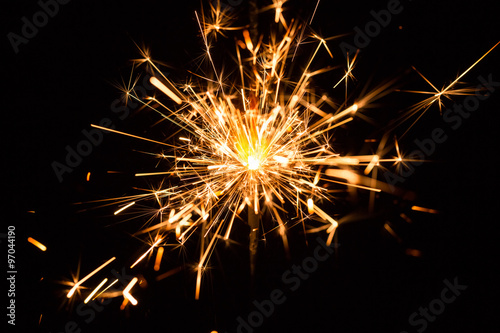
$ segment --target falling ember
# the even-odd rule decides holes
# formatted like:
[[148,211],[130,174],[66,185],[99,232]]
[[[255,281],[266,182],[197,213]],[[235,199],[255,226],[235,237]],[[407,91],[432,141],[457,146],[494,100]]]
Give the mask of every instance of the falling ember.
[[160,270],[160,266],[162,258],[164,252],[164,248],[163,247],[159,247],[161,248],[158,248],[157,254],[155,262],[154,269],[155,271],[159,271]]
[[89,181],[90,181],[91,172],[88,172],[86,178],[87,183]]
[[31,237],[28,237],[28,242],[34,245],[40,249],[41,251],[45,251],[47,250],[46,246],[36,240]]

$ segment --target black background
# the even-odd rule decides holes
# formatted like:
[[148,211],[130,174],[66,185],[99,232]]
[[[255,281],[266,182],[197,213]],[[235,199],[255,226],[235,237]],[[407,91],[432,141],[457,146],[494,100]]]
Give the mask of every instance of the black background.
[[[143,222],[113,218],[114,206],[97,209],[92,205],[75,203],[134,193],[131,187],[138,185],[131,173],[152,168],[156,161],[132,150],[155,151],[158,147],[110,134],[60,183],[50,165],[55,161],[64,162],[67,145],[74,147],[84,138],[81,131],[104,118],[110,118],[118,130],[154,135],[157,140],[170,129],[150,126],[159,119],[153,113],[136,110],[122,121],[110,106],[121,94],[113,85],[130,74],[130,60],[140,56],[133,42],[150,46],[153,58],[163,61],[171,79],[182,83],[189,75],[186,70],[197,70],[193,61],[203,50],[194,13],[201,5],[196,1],[147,1],[106,3],[74,0],[60,7],[58,13],[15,55],[6,35],[10,32],[20,33],[23,15],[30,19],[41,8],[35,2],[19,1],[3,10],[3,75],[2,142],[3,188],[2,233],[6,233],[7,225],[16,225],[18,278],[16,287],[17,325],[13,332],[63,332],[67,322],[74,321],[82,332],[150,332],[236,332],[237,316],[245,317],[255,309],[252,300],[265,300],[274,288],[285,290],[286,300],[255,332],[416,332],[407,319],[412,313],[441,295],[444,279],[457,280],[469,287],[428,326],[425,332],[459,332],[494,331],[495,308],[488,305],[495,300],[492,251],[497,247],[492,228],[497,221],[497,147],[499,92],[495,92],[455,131],[442,121],[434,105],[401,144],[407,152],[415,149],[414,138],[428,138],[433,128],[442,127],[449,137],[430,158],[435,161],[418,167],[402,186],[418,194],[414,202],[405,202],[384,194],[379,201],[381,214],[341,226],[338,232],[339,252],[326,261],[293,293],[281,279],[281,274],[313,253],[315,237],[310,237],[308,248],[298,228],[290,236],[292,251],[288,260],[275,236],[261,247],[260,264],[254,287],[250,287],[246,246],[219,246],[204,280],[201,301],[194,301],[195,274],[189,269],[190,262],[175,251],[167,256],[165,266],[175,267],[186,260],[186,269],[174,276],[155,283],[151,266],[129,274],[143,274],[149,283],[148,288],[136,288],[139,305],[120,312],[121,297],[114,300],[91,318],[77,313],[81,298],[68,305],[65,295],[69,287],[59,284],[70,279],[80,265],[80,278],[112,256],[119,257],[109,268],[120,270],[147,247],[130,236]],[[403,9],[361,53],[355,74],[361,87],[371,77],[375,82],[398,77],[408,88],[429,89],[425,82],[408,69],[413,65],[441,89],[500,40],[495,2],[417,1],[402,1]],[[386,8],[387,1],[351,2],[321,1],[312,28],[324,37],[350,32],[372,20],[370,11]],[[494,81],[500,81],[499,50],[494,51],[462,79],[472,86],[479,84],[478,77],[492,75]],[[383,101],[385,109],[395,111],[416,101],[415,96],[397,93]],[[315,1],[296,1],[285,4],[287,18],[310,13]],[[328,93],[341,72],[333,72],[315,82]],[[382,230],[386,220],[401,228],[402,244]],[[438,216],[408,211],[413,203],[442,211]],[[240,23],[247,23],[247,1],[234,8]],[[30,236],[47,245],[48,250],[42,253],[25,240]],[[328,42],[338,64],[344,61],[336,40]],[[404,225],[397,217],[403,211],[414,219],[412,226]],[[422,258],[405,255],[405,248],[417,248],[423,252]],[[220,38],[221,47],[233,51],[231,38]],[[247,230],[242,226],[234,231],[244,244]],[[346,139],[359,140],[367,133],[354,133]],[[124,174],[108,175],[106,170],[120,170]],[[88,171],[93,172],[90,183],[85,178]],[[342,39],[352,43],[353,34]],[[464,98],[458,95],[453,101],[460,103]],[[220,58],[225,52],[214,51]]]

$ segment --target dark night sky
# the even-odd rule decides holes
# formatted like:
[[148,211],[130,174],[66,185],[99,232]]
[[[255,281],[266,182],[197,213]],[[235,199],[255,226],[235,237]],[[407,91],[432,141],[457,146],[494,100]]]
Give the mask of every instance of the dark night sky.
[[[380,214],[339,227],[337,254],[324,262],[293,292],[282,279],[282,274],[313,253],[316,235],[308,238],[310,247],[306,248],[298,227],[291,231],[292,256],[287,259],[276,236],[260,246],[260,264],[253,289],[250,285],[246,247],[218,247],[200,301],[193,301],[195,274],[188,270],[156,283],[152,268],[128,272],[144,275],[150,285],[137,291],[139,306],[120,312],[121,297],[104,306],[101,311],[78,308],[81,300],[68,307],[65,297],[66,288],[57,282],[70,279],[81,259],[81,277],[112,256],[119,258],[109,269],[119,270],[146,247],[129,235],[141,226],[141,221],[123,221],[113,217],[114,207],[79,211],[96,205],[77,205],[73,203],[135,193],[131,186],[147,186],[157,181],[139,183],[130,175],[137,170],[151,170],[156,161],[133,150],[153,150],[159,147],[108,134],[60,183],[51,166],[54,161],[64,162],[67,146],[76,147],[92,124],[108,117],[119,130],[154,136],[158,141],[169,128],[149,128],[157,119],[154,114],[135,110],[123,120],[112,108],[120,93],[113,85],[130,73],[130,59],[140,57],[133,42],[150,46],[153,57],[169,66],[162,67],[173,81],[183,82],[195,68],[193,60],[201,54],[201,42],[193,12],[201,7],[198,1],[143,1],[107,3],[74,0],[65,5],[15,54],[7,37],[9,32],[20,34],[24,17],[31,19],[41,8],[35,1],[18,1],[2,13],[3,33],[3,140],[4,216],[1,233],[6,233],[7,225],[15,225],[18,273],[16,286],[17,328],[8,332],[64,332],[66,323],[73,321],[82,332],[143,332],[236,332],[238,315],[245,318],[256,309],[252,301],[266,300],[273,289],[284,290],[285,299],[255,332],[415,332],[422,326],[410,326],[408,316],[441,295],[445,278],[468,286],[424,332],[488,332],[483,326],[494,320],[494,310],[486,305],[496,299],[491,270],[498,260],[489,260],[494,246],[492,227],[496,222],[498,172],[493,153],[497,153],[500,87],[455,131],[443,122],[436,107],[432,107],[401,144],[407,152],[416,148],[413,140],[427,138],[435,127],[443,128],[448,138],[430,157],[434,162],[421,165],[401,186],[418,194],[414,202],[406,202],[384,194],[380,199]],[[393,16],[389,25],[362,50],[355,75],[361,88],[370,77],[374,82],[399,77],[405,88],[429,89],[414,72],[404,75],[413,65],[441,89],[500,40],[500,26],[494,1],[474,2],[402,0],[403,12]],[[390,1],[351,2],[345,3],[321,0],[312,28],[323,36],[352,33],[341,40],[352,43],[354,29],[374,20],[369,11],[385,9]],[[499,49],[494,51],[462,80],[477,86],[481,75],[500,82]],[[414,96],[396,93],[382,101],[386,110],[396,111],[416,101]],[[305,15],[314,8],[315,0],[288,2],[285,16]],[[339,71],[317,79],[316,83],[329,94]],[[383,230],[384,221],[390,221],[401,234],[401,245]],[[432,215],[408,211],[412,204],[436,208],[443,213]],[[345,63],[336,40],[328,43],[334,54],[333,64]],[[234,8],[240,22],[246,24],[247,0]],[[47,245],[48,251],[42,253],[25,240],[30,236]],[[177,252],[167,255],[167,266],[174,267],[184,261]],[[404,254],[407,248],[420,249],[424,256],[417,258]],[[414,219],[412,225],[404,224],[398,217],[402,211]],[[232,52],[232,37],[219,43]],[[240,226],[240,239],[244,243],[247,230]],[[124,171],[119,175],[106,175],[106,170]],[[90,183],[84,180],[88,171],[93,173]],[[454,102],[463,103],[464,96],[457,96]],[[317,61],[327,64],[324,53]],[[215,56],[225,55],[215,48]],[[6,253],[5,239],[0,245]]]

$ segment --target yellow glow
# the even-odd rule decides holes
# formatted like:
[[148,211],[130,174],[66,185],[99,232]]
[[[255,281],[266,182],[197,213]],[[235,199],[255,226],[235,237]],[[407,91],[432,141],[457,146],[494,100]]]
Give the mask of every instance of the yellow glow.
[[313,214],[314,212],[314,203],[312,198],[308,198],[307,201],[307,205],[309,214]]
[[259,160],[253,156],[249,156],[248,159],[248,169],[251,170],[257,170],[259,168],[260,164]]

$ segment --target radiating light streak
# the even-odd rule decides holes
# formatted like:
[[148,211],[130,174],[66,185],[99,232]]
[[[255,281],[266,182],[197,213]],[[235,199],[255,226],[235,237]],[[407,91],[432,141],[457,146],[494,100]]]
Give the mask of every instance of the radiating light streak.
[[161,238],[159,239],[140,257],[129,267],[131,268],[135,267],[139,262],[147,256],[147,254],[151,252],[163,239]]
[[84,301],[85,304],[88,303],[97,292],[108,280],[106,277],[88,296]]
[[116,259],[116,257],[113,257],[100,266],[86,276],[75,284],[68,293],[67,296],[67,298],[71,298],[74,293],[80,285],[99,271],[110,263]]
[[111,287],[119,281],[119,279],[117,279],[115,280],[95,296],[93,299],[95,299],[105,292]]
[[165,175],[172,175],[175,173],[173,172],[151,172],[149,173],[136,173],[135,176],[138,177],[148,176]]
[[132,206],[136,203],[134,202],[132,202],[128,204],[114,212],[114,215],[118,215],[119,213]]
[[168,88],[160,81],[155,77],[151,77],[150,79],[150,83],[152,84],[164,93],[178,104],[182,104],[182,100]]
[[182,267],[179,267],[172,269],[156,277],[156,281],[159,281],[171,276],[181,271],[182,271],[183,268]]
[[97,128],[102,130],[118,134],[134,138],[154,143],[171,147],[176,147],[173,145],[162,142],[157,141],[145,138],[127,133],[119,131],[104,127],[92,124],[91,123],[91,127]]

